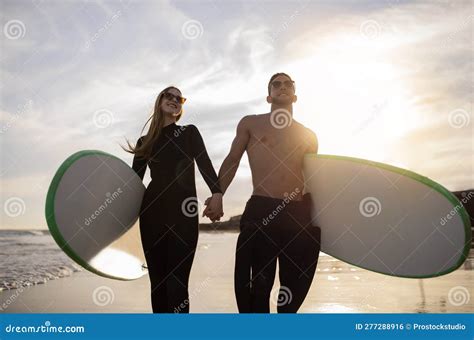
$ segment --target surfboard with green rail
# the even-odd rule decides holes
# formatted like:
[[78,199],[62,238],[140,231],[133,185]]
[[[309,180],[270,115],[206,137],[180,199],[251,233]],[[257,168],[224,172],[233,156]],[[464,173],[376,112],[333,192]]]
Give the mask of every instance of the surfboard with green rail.
[[46,219],[51,234],[58,245],[70,258],[89,271],[108,278],[123,280],[138,279],[147,273],[139,229],[138,217],[145,187],[132,168],[119,158],[99,150],[84,150],[73,154],[62,163],[53,178],[47,194],[45,211]]
[[306,154],[304,160],[305,191],[311,193],[312,201],[312,224],[321,227],[321,251],[353,265],[380,273],[394,276],[412,278],[427,278],[445,275],[459,268],[468,256],[471,242],[471,227],[469,217],[462,203],[451,192],[435,181],[411,171],[386,164],[362,159],[342,156]]

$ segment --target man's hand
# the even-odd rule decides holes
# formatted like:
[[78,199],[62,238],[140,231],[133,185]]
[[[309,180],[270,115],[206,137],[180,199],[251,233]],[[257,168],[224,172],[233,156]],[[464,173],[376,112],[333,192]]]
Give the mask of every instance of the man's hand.
[[203,217],[205,216],[209,218],[212,222],[219,221],[220,221],[220,219],[224,214],[223,212],[222,195],[221,193],[218,193],[214,194],[210,197],[206,199],[205,203],[204,203],[206,207],[204,211],[203,212]]

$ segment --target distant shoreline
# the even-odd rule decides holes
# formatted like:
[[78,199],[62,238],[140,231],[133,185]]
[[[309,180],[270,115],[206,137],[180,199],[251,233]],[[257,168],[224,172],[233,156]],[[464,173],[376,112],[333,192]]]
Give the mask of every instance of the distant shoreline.
[[[242,215],[238,215],[231,217],[228,221],[209,223],[199,223],[199,231],[208,231],[215,232],[213,231],[232,232],[239,232],[240,219]],[[474,228],[474,200],[470,199],[463,205],[467,212],[470,218],[471,224]],[[467,190],[454,191],[450,192],[460,201],[467,196],[471,198],[474,189],[465,189]],[[38,231],[49,230],[44,228],[26,229],[22,229],[0,229],[0,231]],[[473,241],[474,244],[474,238]]]
[[[239,232],[239,227],[241,215],[237,216],[232,217],[227,221],[218,222],[210,223],[199,223],[199,231],[210,232]],[[0,231],[17,232],[42,232],[46,231],[49,232],[49,228],[33,228],[23,229],[19,228],[15,229],[8,228],[10,229],[0,229]]]

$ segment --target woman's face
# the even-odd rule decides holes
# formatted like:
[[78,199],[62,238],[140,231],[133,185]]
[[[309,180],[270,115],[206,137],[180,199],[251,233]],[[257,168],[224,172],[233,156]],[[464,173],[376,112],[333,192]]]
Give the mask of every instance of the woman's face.
[[181,111],[182,107],[181,101],[180,99],[182,96],[180,91],[174,88],[169,88],[163,95],[161,102],[160,108],[163,113],[167,115],[175,117],[178,116]]

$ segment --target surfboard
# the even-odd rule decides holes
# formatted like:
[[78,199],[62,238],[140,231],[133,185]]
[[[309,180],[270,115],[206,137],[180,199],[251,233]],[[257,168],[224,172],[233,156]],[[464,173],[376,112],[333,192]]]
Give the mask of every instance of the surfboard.
[[118,280],[131,280],[139,278],[147,273],[140,236],[138,218],[145,187],[132,168],[119,158],[99,150],[84,150],[75,153],[66,159],[56,172],[48,189],[45,210],[47,224],[52,236],[61,249],[73,260],[84,268],[98,275]]
[[359,267],[383,274],[409,278],[429,278],[447,274],[459,268],[467,257],[471,242],[471,228],[468,214],[459,200],[443,186],[428,178],[408,170],[378,162],[343,156],[306,154],[304,160],[305,192],[310,192],[312,200],[312,223],[321,228],[321,251],[338,259]]

